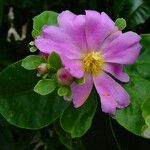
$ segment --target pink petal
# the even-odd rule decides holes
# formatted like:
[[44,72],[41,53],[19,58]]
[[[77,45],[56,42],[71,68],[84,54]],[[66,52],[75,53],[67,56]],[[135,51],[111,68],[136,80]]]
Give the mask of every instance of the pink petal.
[[115,81],[108,75],[104,72],[97,76],[95,76],[93,77],[95,86],[98,93],[101,99],[101,106],[103,111],[107,113],[111,113],[114,114],[116,110],[116,108],[121,108],[125,107],[129,105],[129,96],[127,92]]
[[108,45],[105,51],[104,57],[106,62],[116,63],[123,64],[131,64],[135,62],[139,54],[141,47],[140,43],[139,42],[141,38],[140,37],[140,36],[133,32],[127,32],[120,35],[120,36],[108,44]]
[[87,46],[85,32],[85,15],[76,15],[69,11],[63,11],[60,15],[59,13],[58,20],[59,25],[68,35],[69,36],[75,41],[82,51],[86,51],[87,50]]
[[115,77],[117,79],[123,82],[128,82],[129,80],[129,78],[128,73],[127,75],[124,71],[123,73],[123,66],[119,64],[112,63],[109,63],[105,64],[105,65],[103,69],[105,71],[109,73]]
[[105,38],[112,33],[115,28],[115,23],[110,19],[108,15],[103,12],[101,14],[95,11],[91,11],[90,10],[86,11],[86,36],[89,49],[92,50],[92,49],[97,50],[101,45]]
[[67,58],[66,56],[62,56],[61,59],[62,57],[62,61],[65,67],[70,73],[73,77],[80,78],[84,76],[84,70],[82,64],[83,63],[79,60],[73,59],[75,60],[71,59],[73,60]]
[[109,44],[114,40],[119,37],[122,33],[121,31],[117,29],[117,28],[116,26],[116,30],[105,39],[100,47],[101,48],[99,48],[102,53],[106,53],[106,50],[108,49],[106,49]]
[[36,39],[35,40],[35,45],[40,51],[41,52],[45,54],[49,54],[53,51],[58,52],[56,53],[61,53],[59,52],[65,50],[65,48],[50,40],[45,38],[39,37]]
[[43,37],[47,39],[51,39],[50,40],[65,48],[66,49],[60,52],[66,55],[71,58],[75,58],[77,59],[81,57],[81,52],[79,48],[76,44],[74,40],[70,39],[72,38],[68,36],[61,28],[54,26],[48,26],[44,28],[43,31]]
[[87,99],[90,94],[91,90],[92,90],[93,84],[92,77],[87,75],[85,77],[85,83],[83,85],[79,85],[75,83],[74,82],[71,86],[72,92],[73,103],[76,108],[80,107]]

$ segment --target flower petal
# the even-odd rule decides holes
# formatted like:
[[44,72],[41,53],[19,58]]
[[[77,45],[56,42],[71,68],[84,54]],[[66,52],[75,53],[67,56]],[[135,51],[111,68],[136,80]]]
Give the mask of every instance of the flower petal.
[[94,82],[94,84],[99,95],[101,99],[101,106],[103,111],[107,113],[111,113],[114,114],[116,110],[116,108],[121,108],[125,107],[129,105],[129,96],[127,92],[115,81],[108,75],[104,72],[99,75],[94,77],[93,76]]
[[118,30],[117,26],[113,33],[110,34],[103,42],[99,49],[102,53],[106,53],[107,47],[112,41],[119,37],[122,33],[122,31]]
[[101,14],[95,11],[91,11],[89,10],[87,11],[86,12],[86,37],[87,39],[88,47],[90,50],[93,49],[97,50],[100,46],[106,37],[112,33],[115,28],[115,23],[110,19],[108,15],[103,12]]
[[129,78],[128,73],[127,75],[124,71],[123,73],[123,66],[119,64],[111,63],[107,63],[106,65],[105,63],[103,70],[109,73],[115,77],[117,79],[123,82],[128,82],[129,80]]
[[51,39],[50,40],[65,48],[66,49],[60,52],[64,54],[65,54],[69,57],[74,58],[80,58],[81,55],[79,54],[81,53],[80,48],[76,45],[75,41],[71,39],[71,37],[66,34],[61,28],[54,26],[48,26],[44,28],[43,31],[43,37],[47,39]]
[[40,51],[41,52],[45,54],[49,54],[53,51],[55,51],[59,53],[61,53],[59,52],[65,50],[65,48],[50,40],[45,38],[39,37],[35,39],[35,45]]
[[90,94],[91,90],[92,90],[93,84],[92,77],[87,75],[85,77],[85,83],[83,85],[79,85],[75,83],[74,82],[71,86],[72,92],[73,103],[76,108],[80,107],[87,99]]
[[105,61],[107,62],[123,64],[131,64],[135,62],[139,54],[141,47],[140,43],[139,42],[141,38],[140,37],[140,36],[133,32],[128,32],[121,34],[121,35],[110,43],[107,47],[105,51],[107,52],[104,55]]
[[63,12],[59,14],[58,19],[59,26],[64,30],[64,32],[68,34],[68,36],[69,36],[75,41],[82,51],[86,51],[87,49],[87,45],[85,33],[85,15],[76,15],[69,11],[63,11]]
[[82,78],[84,75],[84,70],[82,64],[83,63],[79,60],[74,59],[73,61],[73,59],[71,60],[64,56],[61,57],[62,59],[63,64],[68,71],[69,71],[72,76],[78,78]]

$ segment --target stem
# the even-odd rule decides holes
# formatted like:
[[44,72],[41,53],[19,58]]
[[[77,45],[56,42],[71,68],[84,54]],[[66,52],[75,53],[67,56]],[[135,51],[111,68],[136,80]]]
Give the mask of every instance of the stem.
[[109,122],[111,131],[114,139],[117,147],[119,149],[117,150],[121,150],[121,148],[116,137],[112,124],[110,115],[109,118]]

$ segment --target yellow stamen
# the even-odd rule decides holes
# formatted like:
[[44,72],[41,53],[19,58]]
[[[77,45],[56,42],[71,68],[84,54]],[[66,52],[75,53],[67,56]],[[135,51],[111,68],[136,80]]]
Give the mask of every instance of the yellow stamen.
[[83,58],[82,63],[83,61],[83,67],[86,73],[90,74],[95,75],[99,73],[101,72],[99,71],[101,71],[104,64],[104,59],[101,53],[97,51],[93,51],[91,52],[90,52],[86,54],[85,55]]

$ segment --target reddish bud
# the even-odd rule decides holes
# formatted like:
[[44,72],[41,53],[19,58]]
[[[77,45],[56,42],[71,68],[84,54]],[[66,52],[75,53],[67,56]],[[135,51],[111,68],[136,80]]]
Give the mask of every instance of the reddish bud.
[[57,78],[58,82],[62,85],[70,85],[73,81],[73,77],[72,76],[67,69],[63,68],[62,68],[58,70],[57,73]]

